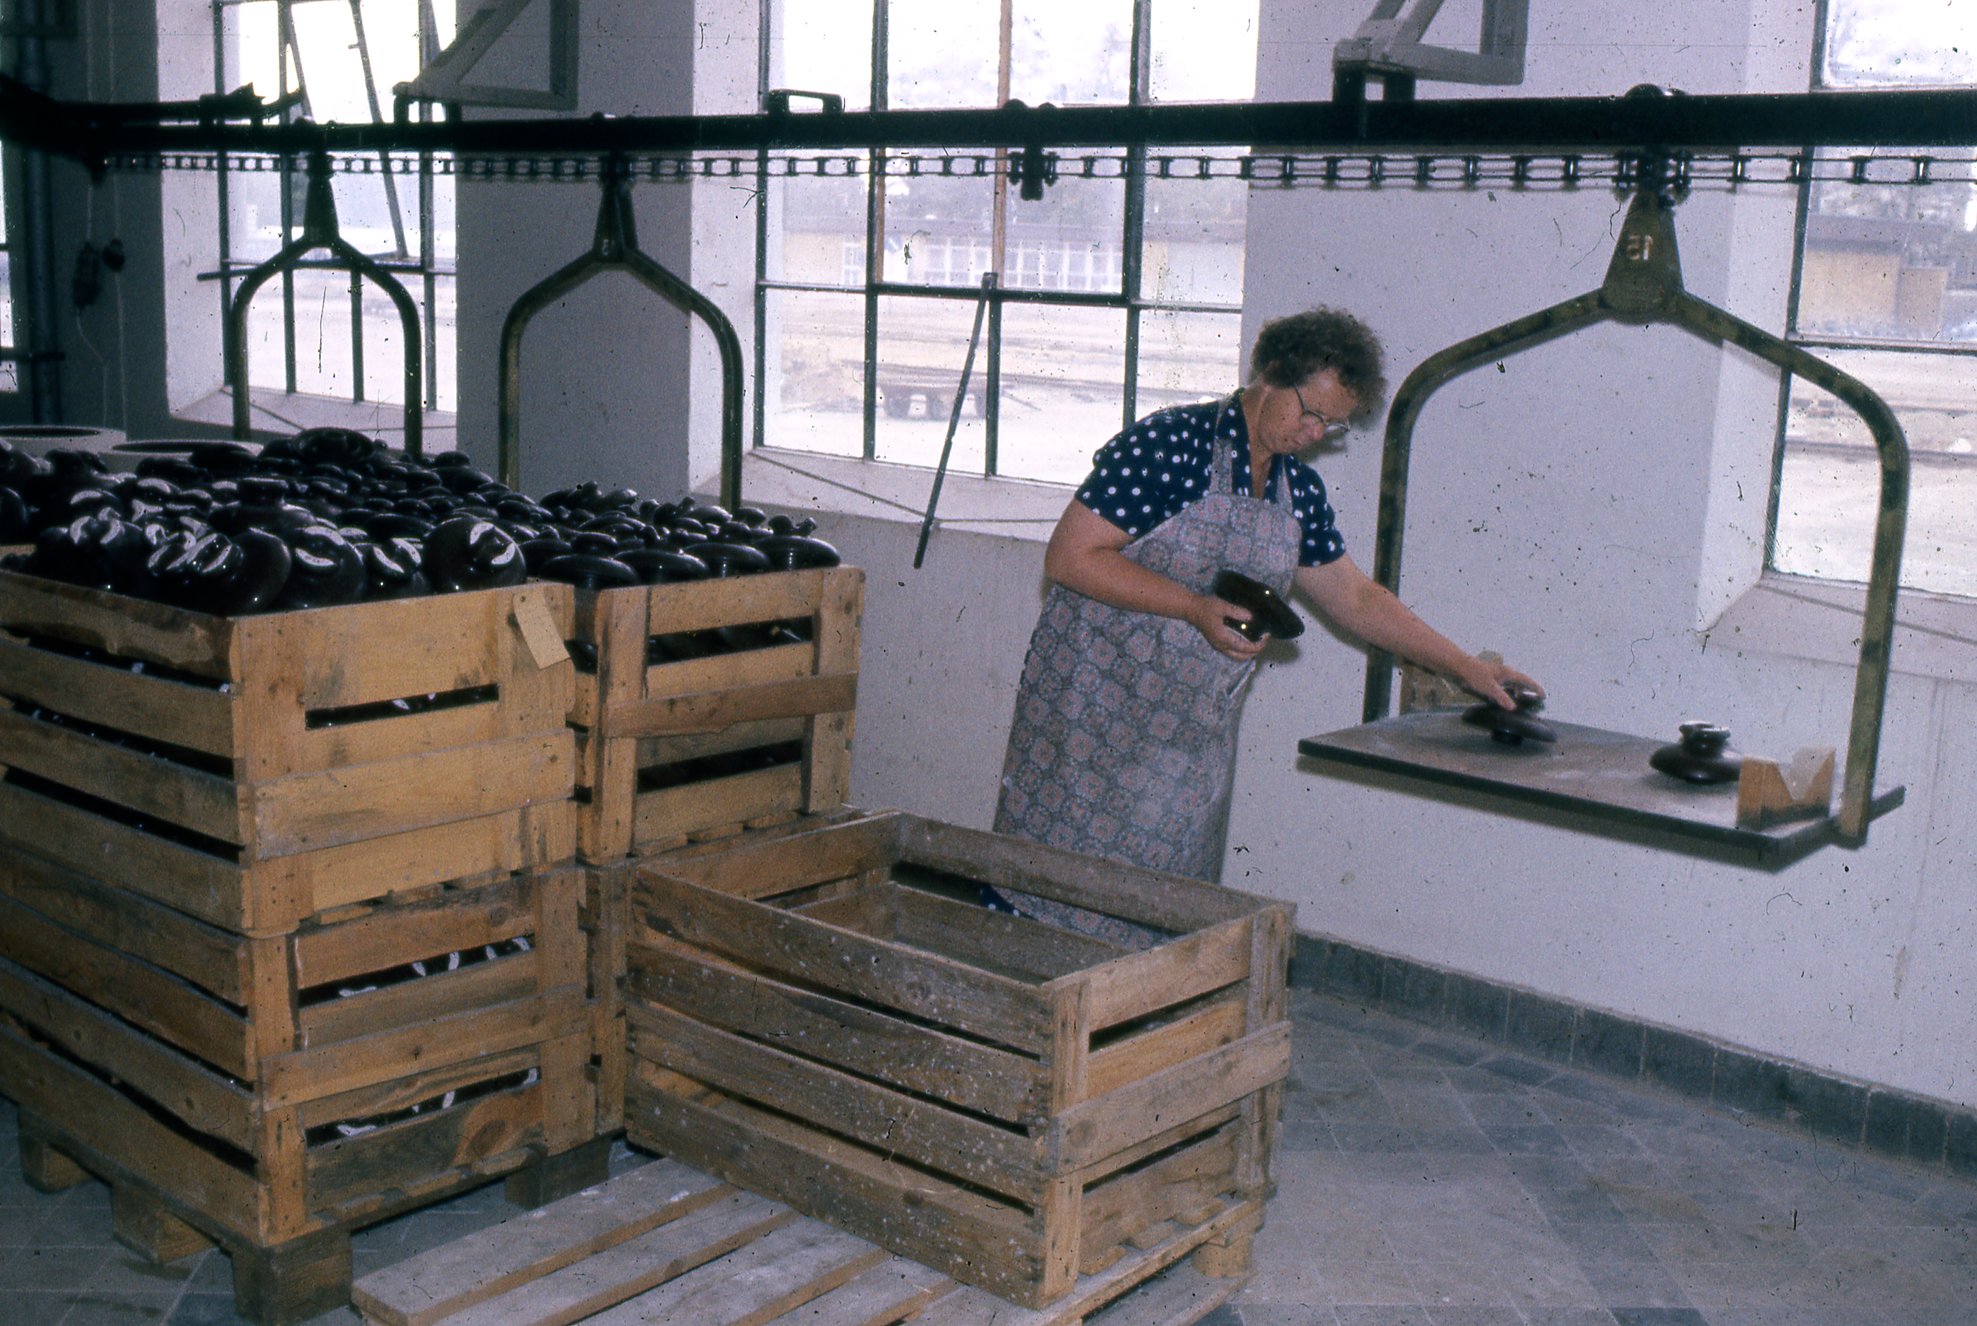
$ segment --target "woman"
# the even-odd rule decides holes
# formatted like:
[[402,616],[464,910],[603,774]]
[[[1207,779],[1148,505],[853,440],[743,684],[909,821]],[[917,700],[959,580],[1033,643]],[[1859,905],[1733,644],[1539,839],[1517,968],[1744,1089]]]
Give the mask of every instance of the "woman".
[[[1052,583],[1024,666],[994,829],[1134,865],[1216,881],[1222,866],[1238,720],[1255,659],[1268,640],[1251,641],[1228,624],[1251,614],[1207,592],[1217,570],[1235,569],[1286,596],[1293,585],[1329,620],[1353,636],[1448,677],[1492,703],[1514,708],[1508,685],[1543,691],[1525,674],[1467,653],[1431,628],[1347,558],[1321,479],[1294,455],[1339,441],[1384,393],[1378,341],[1356,317],[1323,307],[1266,324],[1252,350],[1250,383],[1231,398],[1161,410],[1131,426],[1100,450],[1091,475],[1062,515],[1046,550],[1045,573]],[[1027,895],[1009,895],[1019,910],[1093,933],[1109,934],[1101,919]]]

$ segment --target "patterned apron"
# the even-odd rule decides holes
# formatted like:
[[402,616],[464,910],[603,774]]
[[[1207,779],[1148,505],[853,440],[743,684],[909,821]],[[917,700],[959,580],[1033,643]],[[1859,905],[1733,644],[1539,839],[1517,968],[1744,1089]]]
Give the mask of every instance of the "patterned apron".
[[[1114,607],[1053,584],[1046,598],[1023,671],[994,824],[996,831],[1129,864],[1215,881],[1222,870],[1239,716],[1255,666],[1219,654],[1188,622]],[[1302,535],[1280,479],[1276,500],[1234,493],[1234,449],[1221,431],[1231,400],[1217,416],[1209,493],[1122,550],[1124,557],[1203,593],[1221,568],[1233,569],[1289,594]],[[1005,890],[1006,897],[1025,913],[1139,948],[1148,941],[1088,912]]]

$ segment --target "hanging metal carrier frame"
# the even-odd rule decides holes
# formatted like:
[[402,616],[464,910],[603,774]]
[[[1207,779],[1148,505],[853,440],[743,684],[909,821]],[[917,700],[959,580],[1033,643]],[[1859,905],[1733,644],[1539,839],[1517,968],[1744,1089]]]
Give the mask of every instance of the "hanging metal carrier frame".
[[722,369],[721,503],[731,509],[739,504],[743,422],[743,360],[739,338],[731,322],[715,304],[638,248],[629,174],[621,157],[608,158],[600,179],[601,197],[592,249],[524,293],[513,304],[502,329],[499,369],[499,479],[511,487],[520,487],[521,342],[528,323],[568,292],[607,272],[625,272],[675,306],[704,322],[716,340]]
[[1300,753],[1319,762],[1369,768],[1430,784],[1457,787],[1669,835],[1702,846],[1752,854],[1761,864],[1781,865],[1831,841],[1856,847],[1865,841],[1870,821],[1901,804],[1903,789],[1873,792],[1889,666],[1909,491],[1909,452],[1900,422],[1874,391],[1821,359],[1687,292],[1683,287],[1670,198],[1653,186],[1639,190],[1630,206],[1603,284],[1598,289],[1472,336],[1429,357],[1408,376],[1394,396],[1385,432],[1374,580],[1398,591],[1413,433],[1433,392],[1464,371],[1601,322],[1669,325],[1737,346],[1832,393],[1861,416],[1874,438],[1881,465],[1880,493],[1840,807],[1837,814],[1760,829],[1736,826],[1724,794],[1698,795],[1647,771],[1647,755],[1658,742],[1561,724],[1557,758],[1521,759],[1491,749],[1473,754],[1448,738],[1460,729],[1450,713],[1389,716],[1395,658],[1382,650],[1369,655],[1362,716],[1365,726],[1300,741]]

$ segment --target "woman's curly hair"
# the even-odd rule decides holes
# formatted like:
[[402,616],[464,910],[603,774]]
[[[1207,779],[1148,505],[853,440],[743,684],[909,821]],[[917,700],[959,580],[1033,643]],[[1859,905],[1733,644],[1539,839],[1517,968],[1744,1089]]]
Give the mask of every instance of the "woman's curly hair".
[[1251,353],[1251,377],[1280,388],[1297,386],[1328,367],[1336,372],[1341,385],[1357,398],[1361,415],[1372,409],[1384,395],[1386,388],[1382,367],[1382,348],[1376,335],[1354,315],[1326,307],[1319,307],[1266,322],[1259,333]]

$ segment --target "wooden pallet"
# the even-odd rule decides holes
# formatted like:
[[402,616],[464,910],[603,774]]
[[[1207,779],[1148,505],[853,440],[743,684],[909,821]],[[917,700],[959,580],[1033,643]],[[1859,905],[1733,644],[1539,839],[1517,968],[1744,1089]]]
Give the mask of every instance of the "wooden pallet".
[[[581,655],[595,657],[595,670],[579,673],[570,721],[578,728],[579,854],[589,862],[621,861],[637,847],[672,846],[704,833],[729,831],[841,805],[848,792],[864,573],[842,568],[577,594],[571,639]],[[771,639],[767,628],[790,627]]]
[[[630,1043],[625,1125],[633,1143],[684,1160],[1033,1308],[1059,1298],[1141,1232],[1217,1198],[1262,1198],[1269,1190],[1279,1092],[1290,1058],[1283,990],[1291,908],[1220,888],[893,813],[650,862],[634,884],[626,998]],[[983,908],[972,897],[978,882],[1020,888],[1162,930],[1171,937],[1140,953]]]
[[348,1231],[476,1182],[584,1147],[594,1136],[595,1105],[584,1080],[582,956],[575,918],[582,876],[570,867],[461,882],[402,902],[379,902],[274,938],[235,935],[52,863],[0,852],[0,1086],[51,1149],[108,1179],[135,1221],[194,1231],[232,1251],[244,1310],[268,1320],[313,1304],[348,1278]]
[[1,839],[241,933],[277,935],[325,909],[480,871],[522,868],[567,857],[573,832],[574,740],[566,725],[575,678],[558,626],[570,616],[570,588],[548,584],[229,619],[10,572],[0,572],[0,702],[0,822]]
[[759,1196],[749,1195],[672,1160],[659,1160],[548,1207],[527,1220],[511,1220],[366,1276],[353,1287],[352,1303],[372,1326],[561,1326],[581,1320],[599,1326],[882,1326],[909,1320],[925,1326],[1189,1326],[1240,1290],[1242,1277],[1216,1278],[1182,1262],[1191,1255],[1217,1271],[1216,1252],[1260,1223],[1259,1202],[1218,1205],[1194,1226],[1169,1226],[1151,1234],[1101,1274],[1084,1278],[1062,1301],[1042,1311],[1019,1308]]

